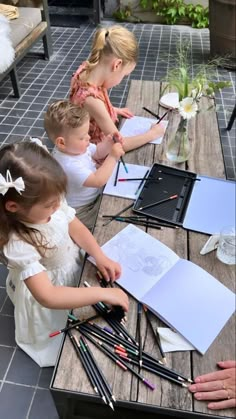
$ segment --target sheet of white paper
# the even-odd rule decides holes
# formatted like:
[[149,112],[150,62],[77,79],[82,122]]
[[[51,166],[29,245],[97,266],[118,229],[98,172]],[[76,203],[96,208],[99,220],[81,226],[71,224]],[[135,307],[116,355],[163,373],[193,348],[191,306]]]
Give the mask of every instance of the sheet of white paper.
[[109,241],[102,246],[104,253],[112,259],[119,262],[122,267],[122,274],[117,283],[144,304],[169,326],[190,342],[200,352],[204,354],[235,310],[235,295],[231,291],[205,270],[188,260],[180,259],[176,253],[162,243],[132,224],[128,225]]
[[215,234],[219,234],[225,224],[235,226],[235,207],[236,185],[235,181],[227,181],[223,179],[207,177],[205,176],[197,176],[201,180],[197,182],[196,181],[194,186],[184,219],[183,226],[184,228],[209,234],[213,235]]
[[[157,123],[157,119],[147,118],[145,117],[135,116],[129,119],[126,119],[121,129],[120,128],[120,133],[125,137],[133,136],[142,134],[149,130],[152,124],[156,124]],[[161,144],[163,137],[160,137],[150,142],[150,144]],[[160,122],[164,125],[165,129],[168,125],[168,121],[164,120]]]
[[179,259],[179,256],[162,243],[133,225],[130,224],[126,227],[110,240],[102,246],[102,248],[105,254],[112,259],[120,263],[122,267],[122,273],[121,278],[116,282],[120,285],[136,298],[140,300]]
[[[122,164],[120,164],[119,167],[118,177],[116,186],[114,186],[114,182],[117,170],[117,164],[103,191],[104,194],[115,196],[123,197],[125,198],[136,199],[141,189],[138,190],[141,180],[133,181],[119,181],[118,178],[126,178],[124,179],[133,178],[143,178],[147,172],[147,170],[150,170],[150,167],[138,165],[130,164],[126,164],[127,170],[128,168],[128,173],[126,173]],[[137,189],[138,193],[136,194]]]
[[195,350],[195,348],[185,339],[179,334],[178,333],[171,330],[170,328],[158,327],[157,329],[161,342],[162,348],[165,353],[169,352],[180,351],[184,351]]

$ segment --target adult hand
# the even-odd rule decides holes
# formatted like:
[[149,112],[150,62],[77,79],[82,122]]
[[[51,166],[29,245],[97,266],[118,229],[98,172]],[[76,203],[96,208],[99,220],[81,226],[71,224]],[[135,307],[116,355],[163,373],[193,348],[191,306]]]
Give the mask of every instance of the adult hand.
[[224,409],[229,408],[236,407],[236,361],[222,361],[217,363],[217,364],[222,370],[206,374],[195,378],[195,383],[189,386],[188,390],[195,394],[194,395],[195,399],[200,400],[210,400],[212,401],[208,404],[208,408],[213,410],[220,409]]

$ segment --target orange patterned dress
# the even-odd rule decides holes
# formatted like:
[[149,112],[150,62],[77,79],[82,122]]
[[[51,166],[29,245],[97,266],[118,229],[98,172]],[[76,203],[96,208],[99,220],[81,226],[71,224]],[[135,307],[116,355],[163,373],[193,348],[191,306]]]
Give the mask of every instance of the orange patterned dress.
[[[118,121],[117,114],[110,101],[107,90],[106,88],[96,86],[87,82],[85,82],[80,79],[81,73],[85,71],[87,66],[86,60],[81,65],[77,70],[72,77],[70,89],[70,94],[69,98],[71,102],[83,107],[86,97],[92,96],[99,99],[103,101],[108,112],[113,122],[115,123]],[[90,125],[89,129],[90,141],[95,144],[99,143],[106,137],[94,119],[90,119]]]

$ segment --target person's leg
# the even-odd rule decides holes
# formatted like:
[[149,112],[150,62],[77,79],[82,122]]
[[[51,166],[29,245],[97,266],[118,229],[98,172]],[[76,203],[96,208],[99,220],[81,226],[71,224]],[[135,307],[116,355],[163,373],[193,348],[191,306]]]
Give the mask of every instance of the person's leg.
[[75,208],[77,217],[91,232],[93,231],[97,216],[100,205],[100,198],[101,200],[100,194],[96,199],[96,200],[89,204],[87,204],[78,208]]

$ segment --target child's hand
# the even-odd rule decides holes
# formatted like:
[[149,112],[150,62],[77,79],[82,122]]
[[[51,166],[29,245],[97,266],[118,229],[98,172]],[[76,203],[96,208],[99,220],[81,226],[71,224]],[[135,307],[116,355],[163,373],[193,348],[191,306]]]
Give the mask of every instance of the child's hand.
[[121,306],[124,310],[126,312],[128,311],[129,303],[128,297],[127,294],[120,289],[118,288],[105,288],[104,291],[104,295],[102,299],[103,302],[109,304],[113,306]]
[[119,158],[125,154],[125,152],[121,144],[120,143],[117,143],[113,144],[112,148],[110,154],[109,152],[110,156],[111,156],[117,160],[119,160]]
[[111,279],[112,282],[116,280],[120,277],[121,273],[121,268],[120,264],[112,260],[103,254],[103,255],[96,259],[96,264],[98,269],[106,280],[108,283]]
[[160,124],[153,124],[150,129],[149,131],[150,135],[150,141],[151,141],[163,136],[165,132],[165,126],[160,121]]
[[127,108],[115,108],[117,114],[125,118],[129,119],[133,117],[135,115]]
[[123,138],[119,131],[118,131],[114,133],[111,138],[112,138],[113,143],[116,142],[120,143],[123,147]]

